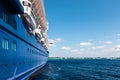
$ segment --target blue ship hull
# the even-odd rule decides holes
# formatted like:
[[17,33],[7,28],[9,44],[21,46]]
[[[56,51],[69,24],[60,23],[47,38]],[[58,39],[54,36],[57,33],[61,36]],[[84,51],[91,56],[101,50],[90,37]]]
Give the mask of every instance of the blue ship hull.
[[[0,2],[0,80],[24,80],[29,77],[44,66],[46,63],[47,62],[49,53],[48,52],[44,47],[44,46],[36,41],[35,36],[29,36],[27,33],[20,16],[17,14],[10,14],[12,13],[8,11],[10,10],[7,10],[9,6],[6,7],[5,5]],[[22,13],[22,11],[23,10],[18,10],[21,11],[20,13]],[[17,11],[12,11],[15,12]],[[14,10],[16,10],[15,8]]]

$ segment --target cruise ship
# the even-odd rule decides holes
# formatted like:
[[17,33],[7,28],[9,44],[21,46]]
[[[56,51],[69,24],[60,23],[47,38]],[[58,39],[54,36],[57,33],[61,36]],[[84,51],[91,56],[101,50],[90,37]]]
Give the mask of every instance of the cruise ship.
[[46,19],[44,7],[43,0],[0,0],[0,80],[23,80],[30,79],[28,78],[32,75],[34,75],[34,73],[42,68],[46,65],[48,58],[49,54],[48,47],[47,28],[48,25]]

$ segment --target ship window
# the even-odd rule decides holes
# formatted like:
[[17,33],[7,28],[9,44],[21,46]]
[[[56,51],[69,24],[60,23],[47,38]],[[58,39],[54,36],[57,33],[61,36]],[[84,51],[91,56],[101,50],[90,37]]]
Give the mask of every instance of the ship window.
[[29,48],[27,48],[27,52],[29,53]]
[[4,38],[3,37],[2,44],[2,48],[8,50],[9,46],[9,40]]
[[6,22],[7,23],[9,23],[9,16],[6,11],[5,11],[1,13],[1,16],[2,20]]
[[15,41],[13,41],[12,44],[12,50],[15,51],[16,51],[17,47],[17,45]]
[[13,18],[13,24],[11,25],[16,31],[17,27],[17,24],[15,20]]
[[30,48],[30,54],[32,52]]

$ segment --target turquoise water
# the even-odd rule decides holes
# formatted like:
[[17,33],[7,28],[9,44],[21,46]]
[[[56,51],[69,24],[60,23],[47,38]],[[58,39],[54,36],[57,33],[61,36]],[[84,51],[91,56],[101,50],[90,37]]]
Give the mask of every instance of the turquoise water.
[[120,60],[115,60],[99,59],[100,60],[96,59],[70,59],[66,60],[62,59],[64,60],[56,59],[58,60],[54,59],[56,60],[49,60],[47,65],[45,67],[33,80],[120,80]]

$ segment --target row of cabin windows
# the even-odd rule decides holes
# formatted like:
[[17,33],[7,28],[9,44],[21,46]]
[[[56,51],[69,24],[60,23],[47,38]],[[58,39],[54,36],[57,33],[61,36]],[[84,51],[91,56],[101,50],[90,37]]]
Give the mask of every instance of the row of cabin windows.
[[4,11],[0,13],[0,18],[5,22],[10,25],[12,25],[10,26],[16,30],[17,28],[17,23],[15,19],[13,18],[16,16],[8,14],[6,11]]
[[[2,48],[6,50],[10,49],[9,48],[9,40],[5,38],[3,38],[2,41]],[[14,42],[13,40],[12,45],[11,47],[13,51],[16,51],[17,47],[17,45],[15,41]]]

